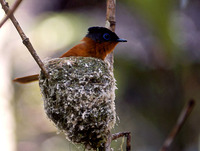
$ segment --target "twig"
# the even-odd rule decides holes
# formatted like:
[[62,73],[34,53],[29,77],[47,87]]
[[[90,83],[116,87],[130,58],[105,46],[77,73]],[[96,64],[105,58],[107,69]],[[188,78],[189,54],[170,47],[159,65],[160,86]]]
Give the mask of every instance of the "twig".
[[186,120],[190,114],[193,108],[194,108],[195,102],[194,100],[190,100],[185,108],[184,108],[179,116],[179,117],[176,124],[171,131],[169,135],[162,146],[160,150],[161,151],[167,151],[170,146],[172,143],[174,139],[177,135],[180,130],[184,124]]
[[[32,56],[35,60],[47,78],[48,77],[49,77],[48,73],[45,68],[43,63],[37,54],[30,41],[29,42],[29,37],[28,39],[20,26],[18,22],[12,13],[9,16],[10,19],[14,25],[22,39],[23,43],[27,48],[31,54]],[[2,7],[6,14],[8,14],[8,12],[10,12],[9,8],[8,3],[3,0],[0,0],[0,4],[1,2]]]
[[[116,0],[107,0],[106,3],[106,28],[108,28],[114,32],[115,30],[115,16],[116,4]],[[114,55],[114,54],[112,51],[106,58],[106,59],[110,64],[110,70],[113,71]],[[110,151],[111,139],[111,134],[109,134],[109,137],[107,141],[104,145],[104,149],[102,150],[106,151]]]
[[112,140],[118,139],[118,138],[122,137],[126,137],[127,138],[126,147],[126,151],[131,151],[131,133],[129,132],[120,132],[112,135]]
[[107,143],[106,141],[103,145],[102,143],[102,146],[98,148],[98,151],[110,151],[111,147],[110,149],[110,145],[112,140],[112,136],[110,132],[109,131],[108,138]]
[[[107,4],[106,7],[107,5],[106,12],[106,27],[113,31],[113,32],[115,31],[115,27],[116,23],[115,18],[116,4],[116,0],[107,0]],[[111,66],[111,69],[113,69],[114,57],[114,53],[112,52],[107,56],[106,60],[108,60]]]
[[[114,32],[115,30],[115,23],[116,25],[115,18],[116,2],[116,0],[107,0],[106,3],[106,28],[108,28]],[[106,58],[106,59],[110,64],[110,70],[113,71],[114,55],[114,54],[112,51]],[[109,137],[107,141],[104,145],[104,149],[102,150],[106,151],[110,151],[111,139],[111,134],[109,134]]]
[[108,139],[106,143],[105,144],[105,151],[110,151],[110,147],[112,139],[112,136],[110,132],[108,138]]
[[116,4],[116,0],[107,0],[107,7],[106,12],[107,10],[106,15],[106,27],[110,29],[114,32],[115,30],[116,21],[115,20]]
[[8,20],[11,15],[14,14],[14,13],[22,1],[23,0],[16,0],[12,8],[8,11],[6,16],[4,17],[0,23],[0,29],[2,27],[4,23]]

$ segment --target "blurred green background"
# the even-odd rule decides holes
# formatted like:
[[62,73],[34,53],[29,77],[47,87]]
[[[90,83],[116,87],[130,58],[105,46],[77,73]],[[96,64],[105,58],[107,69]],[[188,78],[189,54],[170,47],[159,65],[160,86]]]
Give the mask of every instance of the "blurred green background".
[[[116,106],[118,118],[117,124],[113,130],[113,133],[124,131],[131,131],[132,135],[132,150],[139,151],[158,151],[169,132],[175,123],[181,110],[188,100],[192,98],[196,100],[196,105],[191,115],[170,147],[170,151],[200,151],[200,107],[199,103],[200,97],[200,0],[118,0],[116,14],[116,32],[120,38],[125,38],[129,42],[118,45],[115,50],[114,74],[117,81],[116,100]],[[23,45],[19,36],[12,25],[9,20],[0,30],[0,97],[0,104],[1,108],[0,115],[0,131],[1,135],[0,142],[1,146],[5,146],[4,151],[79,151],[83,150],[80,146],[72,144],[67,141],[62,133],[57,136],[57,130],[47,118],[44,112],[42,99],[37,82],[25,85],[12,83],[12,78],[38,73],[39,69],[37,65],[29,53]],[[106,1],[94,0],[27,0],[22,2],[16,13],[17,18],[39,55],[43,59],[58,57],[80,41],[87,32],[87,28],[91,26],[105,26],[106,5]],[[111,144],[114,150],[125,150],[125,144],[123,139],[119,139]],[[4,14],[1,9],[0,16],[2,18]],[[10,5],[14,2],[10,0]]]

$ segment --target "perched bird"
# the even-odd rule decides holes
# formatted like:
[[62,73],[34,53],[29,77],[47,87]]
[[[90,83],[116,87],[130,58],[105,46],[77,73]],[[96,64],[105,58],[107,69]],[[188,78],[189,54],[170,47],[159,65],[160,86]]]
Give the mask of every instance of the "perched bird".
[[[116,45],[120,42],[126,42],[128,41],[124,39],[120,39],[115,33],[108,29],[104,27],[90,27],[89,29],[88,27],[88,32],[85,37],[80,41],[82,42],[76,45],[61,56],[60,58],[65,57],[75,56],[90,57],[98,58],[104,60],[107,55],[112,52]],[[12,81],[22,83],[27,83],[32,82],[38,80],[38,74],[34,75],[33,75],[17,78],[16,78]]]

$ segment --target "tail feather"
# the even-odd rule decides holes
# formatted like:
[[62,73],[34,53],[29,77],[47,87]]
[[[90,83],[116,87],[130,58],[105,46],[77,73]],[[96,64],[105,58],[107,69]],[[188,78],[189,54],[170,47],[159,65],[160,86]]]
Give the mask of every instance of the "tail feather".
[[39,79],[39,74],[35,74],[35,75],[26,76],[24,77],[16,78],[12,81],[24,84],[36,81]]
[[[25,84],[36,81],[39,79],[39,74],[34,74],[36,75],[32,75],[23,77],[16,78],[12,81],[14,82],[21,83],[21,84]],[[61,56],[60,57],[60,58],[72,56],[76,56],[77,55],[70,52],[72,51],[68,52],[64,54]]]

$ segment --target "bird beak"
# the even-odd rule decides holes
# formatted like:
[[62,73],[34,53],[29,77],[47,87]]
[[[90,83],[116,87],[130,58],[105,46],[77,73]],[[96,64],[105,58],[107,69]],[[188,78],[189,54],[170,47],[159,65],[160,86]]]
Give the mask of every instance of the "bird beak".
[[120,39],[115,40],[118,42],[127,42],[127,40],[119,38]]

